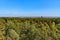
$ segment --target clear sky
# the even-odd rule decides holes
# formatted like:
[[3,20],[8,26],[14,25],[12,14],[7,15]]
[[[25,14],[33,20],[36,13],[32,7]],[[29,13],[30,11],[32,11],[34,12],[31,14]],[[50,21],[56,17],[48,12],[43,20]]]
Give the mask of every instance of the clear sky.
[[47,16],[51,16],[56,17],[54,16],[60,17],[60,0],[0,0],[0,16],[16,16],[20,17],[18,16],[25,17],[34,17]]

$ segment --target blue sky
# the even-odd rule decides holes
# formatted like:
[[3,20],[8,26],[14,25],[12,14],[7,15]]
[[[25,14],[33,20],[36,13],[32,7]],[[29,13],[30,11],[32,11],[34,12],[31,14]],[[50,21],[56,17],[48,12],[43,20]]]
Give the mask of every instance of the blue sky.
[[60,0],[0,0],[0,16],[5,16],[3,17],[7,16],[8,17],[13,16],[17,17],[16,16],[20,17],[18,16],[25,17],[36,17],[45,16],[49,16],[56,17],[54,16],[59,17],[60,17]]

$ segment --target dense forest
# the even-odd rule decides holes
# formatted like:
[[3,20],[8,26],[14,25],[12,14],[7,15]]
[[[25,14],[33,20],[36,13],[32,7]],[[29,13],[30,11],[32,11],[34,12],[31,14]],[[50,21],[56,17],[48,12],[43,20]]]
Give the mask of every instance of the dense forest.
[[60,18],[42,18],[44,17],[38,18],[11,18],[5,17],[7,18],[0,18],[0,40],[60,40]]

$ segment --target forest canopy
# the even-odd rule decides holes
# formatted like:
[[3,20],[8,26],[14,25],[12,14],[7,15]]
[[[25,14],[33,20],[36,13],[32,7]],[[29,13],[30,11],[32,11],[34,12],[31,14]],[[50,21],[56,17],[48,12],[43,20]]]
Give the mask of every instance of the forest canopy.
[[60,40],[60,18],[46,18],[40,17],[42,18],[0,18],[0,40]]

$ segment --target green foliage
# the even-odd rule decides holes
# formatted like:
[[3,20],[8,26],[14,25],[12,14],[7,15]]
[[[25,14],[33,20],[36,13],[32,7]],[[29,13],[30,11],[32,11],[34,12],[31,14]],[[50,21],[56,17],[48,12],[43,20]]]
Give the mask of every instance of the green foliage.
[[0,18],[0,40],[60,40],[60,18]]

